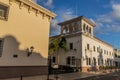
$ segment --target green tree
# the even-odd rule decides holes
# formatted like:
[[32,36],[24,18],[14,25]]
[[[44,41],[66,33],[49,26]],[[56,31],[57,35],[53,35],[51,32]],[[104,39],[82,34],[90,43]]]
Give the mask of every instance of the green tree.
[[65,37],[60,36],[56,37],[50,38],[49,45],[49,58],[55,51],[57,55],[56,58],[57,56],[57,64],[58,62],[59,64],[58,59],[59,61],[58,56],[59,58],[58,53],[61,48],[62,49],[66,52],[67,50],[66,45],[66,41]]
[[55,51],[59,51],[59,49],[64,49],[64,51],[67,51],[66,44],[66,39],[64,37],[58,36],[60,37],[51,38],[49,42],[49,55],[52,55]]

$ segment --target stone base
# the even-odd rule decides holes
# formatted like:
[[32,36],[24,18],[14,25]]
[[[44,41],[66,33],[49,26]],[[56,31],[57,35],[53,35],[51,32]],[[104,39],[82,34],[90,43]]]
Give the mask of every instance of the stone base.
[[97,66],[93,67],[82,67],[82,72],[86,72],[93,71],[98,71],[99,69],[99,67]]
[[0,65],[0,79],[11,78],[17,78],[22,76],[23,77],[32,76],[43,75],[47,75],[48,71],[48,67],[46,66],[3,66],[1,67]]

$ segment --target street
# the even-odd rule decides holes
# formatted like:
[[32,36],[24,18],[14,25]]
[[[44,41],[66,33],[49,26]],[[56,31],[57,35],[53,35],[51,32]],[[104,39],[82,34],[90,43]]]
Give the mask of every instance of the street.
[[112,73],[104,75],[92,76],[84,78],[78,79],[74,79],[77,80],[120,80],[120,71],[118,72]]
[[120,72],[109,73],[105,74],[107,73],[88,73],[76,72],[78,73],[74,73],[60,74],[58,75],[58,79],[55,78],[55,75],[51,75],[50,78],[52,80],[120,80]]

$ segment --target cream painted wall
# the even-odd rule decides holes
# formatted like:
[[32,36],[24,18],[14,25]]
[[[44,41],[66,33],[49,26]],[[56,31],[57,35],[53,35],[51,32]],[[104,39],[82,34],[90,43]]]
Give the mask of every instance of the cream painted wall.
[[4,3],[8,5],[9,4],[9,0],[3,0],[5,1],[1,0],[0,1],[0,2]]
[[[39,14],[37,16],[34,10],[31,10],[29,13],[28,11],[28,7],[24,5],[23,5],[20,10],[19,3],[13,0],[14,1],[10,3],[12,4],[9,4],[9,0],[0,0],[0,2],[4,3],[10,6],[8,18],[8,21],[0,20],[0,38],[4,38],[4,44],[2,56],[0,59],[0,66],[12,66],[16,65],[14,66],[35,65],[47,65],[48,50],[48,46],[49,32],[50,22],[47,16],[44,16],[44,18],[42,14]],[[34,54],[33,54],[29,57],[26,56],[26,49],[32,47],[30,46],[34,46]],[[13,58],[13,54],[18,54],[18,58]]]

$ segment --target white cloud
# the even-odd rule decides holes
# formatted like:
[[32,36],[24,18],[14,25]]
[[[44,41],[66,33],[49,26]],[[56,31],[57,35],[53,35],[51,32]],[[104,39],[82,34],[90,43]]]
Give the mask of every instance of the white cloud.
[[95,25],[95,22],[91,17],[90,21],[92,21]]
[[107,15],[102,15],[98,17],[97,21],[99,22],[106,23],[111,23],[112,22],[111,15],[109,14],[105,14]]
[[53,19],[51,22],[50,29],[50,36],[58,35],[60,32],[60,27],[56,24],[58,24],[58,20],[57,19]]
[[55,19],[51,21],[51,30],[50,28],[51,32],[50,34],[51,36],[55,35],[60,34],[60,26],[56,25],[60,22],[64,22],[63,21],[71,19],[77,16],[74,15],[74,11],[71,9],[59,9],[61,10],[57,10],[57,12],[58,14],[56,15],[60,16]]
[[37,3],[37,0],[31,0],[36,3]]
[[116,32],[120,32],[120,25],[116,25],[114,24],[112,25],[108,25],[110,26],[106,29],[109,31]]
[[54,8],[53,4],[53,0],[46,0],[48,1],[44,3],[44,5],[50,8]]
[[[113,32],[116,33],[120,33],[120,4],[116,3],[118,4],[112,2],[111,7],[112,11],[106,14],[100,15],[96,17],[98,18],[94,21],[97,21],[95,22],[97,26],[97,29],[96,27],[95,32],[97,32],[98,34],[105,33]],[[100,33],[98,32],[102,32]]]
[[112,7],[113,10],[112,15],[115,19],[120,19],[120,4],[113,4]]
[[61,13],[60,11],[61,14],[60,15],[63,20],[68,20],[73,18],[76,17],[74,11],[72,9],[68,9],[66,10],[64,12],[64,9]]
[[58,23],[58,20],[57,19],[53,19],[51,22],[51,28],[56,28]]
[[43,5],[49,9],[53,9],[54,8],[53,1],[54,0],[32,0],[33,2],[38,3]]

